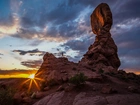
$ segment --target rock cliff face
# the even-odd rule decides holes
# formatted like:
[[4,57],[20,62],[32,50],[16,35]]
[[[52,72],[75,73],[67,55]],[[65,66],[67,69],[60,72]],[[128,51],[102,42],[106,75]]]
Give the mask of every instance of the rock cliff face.
[[91,25],[93,33],[96,34],[95,42],[91,45],[86,53],[82,59],[80,63],[81,65],[88,66],[96,70],[97,71],[102,69],[103,71],[108,72],[112,72],[117,71],[117,70],[120,65],[120,61],[117,54],[117,47],[114,42],[114,41],[111,37],[110,31],[112,24],[112,15],[111,11],[109,7],[106,3],[100,3],[102,4],[98,5],[91,15]]
[[91,16],[91,25],[93,33],[97,34],[96,35],[95,42],[89,48],[87,52],[79,63],[75,63],[68,61],[68,59],[63,57],[59,58],[57,58],[52,54],[47,52],[44,56],[43,58],[43,62],[40,68],[36,74],[36,78],[37,77],[44,79],[46,82],[51,80],[55,80],[56,83],[59,83],[64,82],[68,80],[74,75],[80,72],[84,73],[88,78],[88,79],[92,79],[98,77],[102,78],[98,75],[98,72],[117,72],[117,70],[120,65],[120,61],[117,54],[117,47],[111,37],[110,31],[112,24],[112,14],[109,7],[106,3],[101,3],[101,4],[97,6],[97,7],[93,12]]

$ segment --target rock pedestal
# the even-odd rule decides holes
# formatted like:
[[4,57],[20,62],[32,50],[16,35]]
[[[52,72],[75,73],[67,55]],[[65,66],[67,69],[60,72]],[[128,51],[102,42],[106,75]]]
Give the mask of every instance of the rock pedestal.
[[96,70],[96,71],[100,71],[102,70],[106,72],[113,72],[117,71],[117,70],[120,65],[120,61],[117,54],[117,46],[116,46],[114,41],[111,37],[110,28],[111,30],[112,22],[112,15],[111,11],[109,7],[106,3],[100,3],[102,4],[98,5],[91,15],[91,25],[93,33],[96,34],[95,42],[88,48],[88,50],[80,62],[80,65],[88,66]]

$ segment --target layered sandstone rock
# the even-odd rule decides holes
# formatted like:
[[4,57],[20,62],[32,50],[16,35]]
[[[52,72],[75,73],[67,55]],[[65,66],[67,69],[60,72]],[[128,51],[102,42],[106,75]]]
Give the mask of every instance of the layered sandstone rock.
[[80,65],[88,66],[96,70],[97,71],[102,70],[106,72],[112,72],[117,71],[117,70],[120,65],[120,61],[117,54],[117,47],[114,41],[111,37],[110,28],[111,30],[112,22],[112,15],[111,11],[109,7],[106,3],[100,3],[102,4],[98,5],[91,15],[91,25],[93,33],[96,34],[95,42],[91,45],[86,53],[82,59],[80,63]]
[[46,85],[49,81],[54,82],[57,84],[61,84],[68,81],[70,78],[79,73],[84,73],[85,76],[87,76],[87,80],[92,81],[102,81],[103,79],[101,75],[99,74],[94,73],[96,72],[91,71],[91,69],[87,68],[82,68],[84,67],[80,66],[76,63],[75,63],[68,61],[68,59],[64,57],[57,58],[52,54],[47,52],[44,56],[43,58],[43,62],[40,68],[36,74],[36,78],[40,78],[45,81]]
[[68,76],[68,72],[71,71],[73,70],[71,69],[76,68],[77,65],[75,63],[71,62],[69,62],[67,58],[63,57],[59,58],[57,58],[52,54],[47,52],[44,56],[43,58],[43,62],[40,68],[36,74],[36,78],[37,77],[44,79],[46,82],[51,80],[55,80],[55,82],[60,83],[58,82],[67,81],[69,76],[70,75],[74,74],[73,73],[73,72],[70,73],[72,74],[69,74]]

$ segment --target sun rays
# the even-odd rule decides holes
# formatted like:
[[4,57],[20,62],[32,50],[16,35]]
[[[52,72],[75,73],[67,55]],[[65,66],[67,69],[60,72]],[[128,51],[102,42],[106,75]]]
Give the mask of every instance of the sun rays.
[[[23,86],[24,84],[27,84],[28,85],[28,89],[27,89],[28,92],[30,92],[31,89],[36,87],[37,88],[37,90],[40,90],[39,82],[44,81],[44,80],[35,76],[35,74],[31,74],[28,76],[28,79],[26,81],[23,82],[21,86]],[[36,86],[34,87],[34,86]]]

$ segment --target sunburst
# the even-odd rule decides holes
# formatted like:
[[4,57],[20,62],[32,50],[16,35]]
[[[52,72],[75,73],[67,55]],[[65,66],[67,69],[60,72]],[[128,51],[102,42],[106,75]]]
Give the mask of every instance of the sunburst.
[[45,81],[43,79],[39,78],[36,77],[35,74],[31,74],[27,77],[30,79],[28,79],[21,84],[23,85],[27,83],[29,83],[28,91],[29,93],[31,89],[33,84],[35,84],[35,85],[39,91],[40,89],[39,85],[37,81],[37,80],[40,81]]

